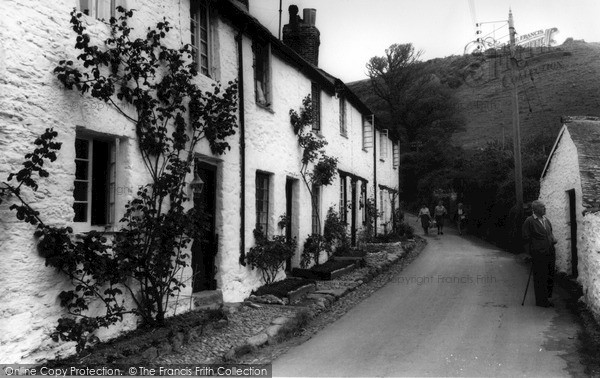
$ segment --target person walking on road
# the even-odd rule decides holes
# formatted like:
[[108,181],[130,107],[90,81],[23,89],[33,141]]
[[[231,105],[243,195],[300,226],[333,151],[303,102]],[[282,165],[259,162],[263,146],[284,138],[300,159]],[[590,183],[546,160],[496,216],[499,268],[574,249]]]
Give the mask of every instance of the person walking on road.
[[546,211],[544,203],[538,200],[532,202],[532,208],[533,214],[526,219],[522,227],[522,233],[526,251],[532,256],[532,267],[534,282],[534,289],[536,301],[536,306],[545,307],[554,306],[550,300],[553,291],[556,255],[554,246],[557,241],[553,235],[551,222],[545,217]]
[[443,236],[444,217],[447,213],[447,209],[443,206],[443,202],[440,200],[435,208],[434,213],[436,225],[437,225],[438,235],[442,234]]
[[459,234],[460,235],[462,235],[462,231],[464,226],[464,222],[466,221],[466,214],[462,203],[458,203],[456,218]]
[[430,226],[431,221],[431,217],[430,212],[428,208],[425,204],[423,204],[419,212],[417,221],[421,220],[421,225],[424,231],[424,235],[428,235],[428,230]]

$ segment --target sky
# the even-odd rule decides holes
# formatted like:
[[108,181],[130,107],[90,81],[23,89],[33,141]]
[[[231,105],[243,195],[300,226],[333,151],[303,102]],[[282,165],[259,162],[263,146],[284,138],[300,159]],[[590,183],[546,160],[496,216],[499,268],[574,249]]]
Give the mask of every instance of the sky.
[[[481,30],[484,35],[489,33],[493,36],[494,27],[500,28],[495,34],[497,39],[507,40],[508,28],[505,22],[508,18],[508,10],[512,9],[516,33],[522,35],[542,29],[557,27],[559,32],[554,38],[559,45],[568,37],[589,42],[600,42],[600,0],[302,0],[282,0],[282,26],[289,22],[288,6],[292,4],[298,5],[300,17],[304,8],[316,8],[316,25],[320,32],[321,43],[319,55],[319,66],[345,82],[367,79],[365,65],[372,56],[384,56],[386,48],[395,43],[412,43],[416,50],[423,50],[422,60],[463,54],[466,45],[475,39],[475,22],[482,23]],[[278,36],[279,10],[280,0],[250,0],[250,13],[269,29],[273,35]],[[501,20],[500,24],[487,23]]]

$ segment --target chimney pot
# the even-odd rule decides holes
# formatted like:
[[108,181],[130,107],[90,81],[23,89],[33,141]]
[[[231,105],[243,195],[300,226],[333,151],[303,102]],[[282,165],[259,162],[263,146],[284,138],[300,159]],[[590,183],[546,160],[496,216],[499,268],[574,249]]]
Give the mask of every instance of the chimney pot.
[[304,22],[306,25],[315,26],[316,24],[316,9],[312,8],[304,8],[303,11]]

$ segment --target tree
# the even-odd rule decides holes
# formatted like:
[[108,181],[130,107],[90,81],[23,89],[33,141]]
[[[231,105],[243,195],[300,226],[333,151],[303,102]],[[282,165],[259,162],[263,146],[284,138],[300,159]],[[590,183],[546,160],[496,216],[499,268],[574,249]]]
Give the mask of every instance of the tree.
[[[188,45],[173,50],[164,41],[172,27],[166,19],[149,29],[143,38],[134,38],[130,24],[134,11],[118,7],[119,17],[110,19],[111,33],[101,47],[92,44],[82,20],[82,14],[73,9],[70,22],[76,35],[79,65],[70,60],[62,60],[53,72],[67,90],[75,90],[108,103],[134,124],[141,157],[152,181],[140,188],[135,198],[127,204],[121,228],[112,241],[96,230],[77,236],[70,227],[57,228],[42,222],[40,215],[18,195],[23,184],[35,191],[38,184],[31,178],[34,172],[45,178],[48,174],[42,167],[44,158],[53,162],[60,144],[53,142],[57,132],[49,130],[35,142],[40,146],[33,154],[27,154],[23,170],[9,176],[9,182],[14,176],[19,182],[18,186],[4,185],[21,201],[21,205],[12,204],[18,218],[37,226],[38,250],[47,263],[67,275],[73,284],[74,289],[61,292],[60,300],[70,316],[61,319],[52,338],[77,341],[80,352],[93,337],[93,331],[100,327],[107,327],[121,320],[124,314],[131,313],[140,316],[144,325],[162,324],[171,301],[177,301],[178,294],[185,285],[181,278],[181,271],[188,265],[190,244],[198,235],[203,226],[200,209],[186,207],[186,176],[192,172],[196,145],[205,138],[214,154],[223,154],[230,148],[226,138],[235,134],[237,102],[237,84],[231,81],[225,89],[216,83],[211,91],[203,91],[192,81],[198,72],[191,58],[192,48]],[[91,316],[86,313],[92,300],[104,303],[105,315]],[[135,308],[127,308],[125,296],[134,301]],[[126,113],[124,106],[133,106],[135,114]]]
[[[454,132],[462,127],[463,122],[456,110],[456,101],[451,91],[426,64],[420,61],[422,51],[415,51],[413,44],[394,44],[385,50],[385,56],[371,58],[367,64],[367,69],[373,93],[386,104],[385,121],[394,134],[399,136],[402,144],[402,161],[400,165],[402,190],[406,200],[412,201],[416,199],[416,184],[413,180],[417,179],[421,176],[415,176],[415,167],[406,165],[406,160],[417,162],[424,158],[431,160],[426,155],[437,154],[435,169],[443,168],[452,163],[451,155],[439,154],[447,152],[447,148],[431,142],[436,140],[447,141]],[[405,156],[412,151],[417,153],[414,157]],[[435,148],[424,149],[425,144]]]
[[302,265],[305,266],[312,260],[318,265],[320,252],[325,248],[326,242],[322,235],[318,198],[314,188],[331,185],[337,172],[337,158],[326,155],[324,148],[328,143],[324,138],[316,136],[312,131],[313,115],[314,114],[310,94],[303,99],[302,106],[299,113],[292,109],[289,111],[290,117],[290,122],[297,137],[299,145],[302,151],[300,174],[310,195],[313,214],[317,216],[317,232],[309,236],[305,244],[302,256]]

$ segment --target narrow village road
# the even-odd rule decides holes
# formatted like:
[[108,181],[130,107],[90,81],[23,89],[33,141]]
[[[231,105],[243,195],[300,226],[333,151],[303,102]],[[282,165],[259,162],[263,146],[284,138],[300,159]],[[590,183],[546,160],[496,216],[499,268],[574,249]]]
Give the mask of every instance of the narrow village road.
[[[576,348],[578,326],[560,298],[561,289],[555,297],[556,308],[541,308],[534,305],[532,282],[524,306],[520,306],[530,267],[512,255],[474,238],[458,236],[456,230],[446,229],[445,235],[437,236],[435,231],[427,237],[428,245],[417,259],[389,283],[311,339],[289,351],[273,362],[273,376],[545,376],[583,376],[583,370],[579,363]],[[415,217],[407,220],[416,226]],[[420,227],[415,227],[420,235]]]

